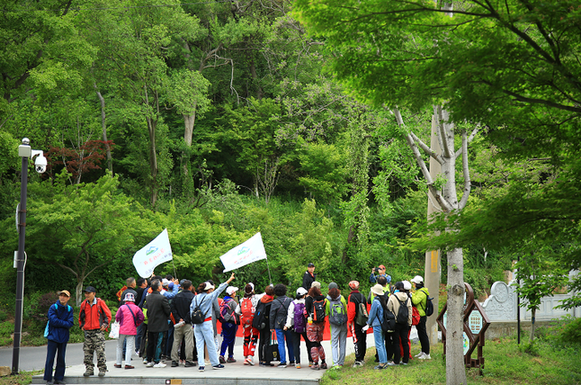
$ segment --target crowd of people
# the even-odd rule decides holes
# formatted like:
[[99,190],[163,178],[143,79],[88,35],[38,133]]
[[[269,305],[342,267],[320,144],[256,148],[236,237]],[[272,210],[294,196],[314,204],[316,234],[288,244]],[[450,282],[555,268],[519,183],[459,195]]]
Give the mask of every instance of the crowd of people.
[[[430,359],[430,350],[426,327],[426,305],[429,294],[420,275],[410,281],[399,281],[391,286],[391,278],[383,265],[373,269],[369,279],[371,284],[375,283],[367,297],[359,291],[359,282],[355,280],[348,283],[349,295],[343,295],[337,284],[331,281],[324,295],[320,282],[316,280],[315,267],[311,262],[304,275],[302,286],[295,290],[293,297],[287,296],[288,288],[285,284],[268,285],[258,294],[253,283],[247,283],[242,290],[230,284],[235,278],[233,272],[228,280],[217,286],[211,280],[201,283],[196,287],[187,279],[179,281],[170,275],[165,277],[153,276],[149,279],[128,278],[124,287],[118,294],[119,306],[115,319],[117,350],[115,368],[130,370],[135,368],[131,357],[138,355],[147,368],[164,368],[171,360],[171,367],[198,367],[198,371],[205,371],[207,359],[212,369],[224,369],[226,364],[236,362],[234,347],[238,328],[242,327],[243,343],[243,364],[253,366],[257,355],[258,365],[284,367],[291,366],[301,370],[301,345],[305,344],[309,368],[315,370],[329,368],[325,351],[321,343],[328,323],[331,340],[332,366],[341,367],[345,362],[348,331],[352,334],[355,356],[353,367],[363,366],[367,349],[366,338],[367,330],[372,328],[376,350],[376,370],[398,365],[407,365],[411,357],[409,336],[412,324],[416,326],[422,350],[416,357],[420,359]],[[85,331],[84,350],[85,378],[94,375],[94,354],[97,358],[98,376],[105,376],[107,369],[105,354],[105,333],[111,325],[112,315],[105,302],[96,296],[96,289],[88,285],[78,316],[78,324]],[[59,300],[49,309],[47,329],[48,349],[44,378],[47,384],[63,384],[66,346],[74,321],[72,308],[68,303],[70,293],[64,290],[59,292]],[[221,325],[221,344],[218,337],[218,321]],[[58,352],[58,358],[53,378],[54,360]]]

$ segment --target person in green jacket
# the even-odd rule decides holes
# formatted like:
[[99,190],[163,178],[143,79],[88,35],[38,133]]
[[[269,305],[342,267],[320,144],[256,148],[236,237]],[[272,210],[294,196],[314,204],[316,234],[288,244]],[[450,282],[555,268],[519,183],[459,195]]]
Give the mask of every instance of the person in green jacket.
[[428,289],[424,285],[423,278],[419,275],[414,277],[411,281],[415,289],[415,290],[412,294],[412,303],[417,309],[420,315],[420,322],[416,327],[421,346],[421,352],[415,356],[419,359],[431,359],[430,354],[430,344],[426,328],[426,321],[427,319],[425,310],[426,310],[427,299],[429,295]]
[[342,296],[337,284],[333,282],[330,282],[329,287],[326,305],[326,315],[328,316],[331,335],[333,366],[342,367],[344,364],[346,353],[347,329],[347,303],[345,297]]

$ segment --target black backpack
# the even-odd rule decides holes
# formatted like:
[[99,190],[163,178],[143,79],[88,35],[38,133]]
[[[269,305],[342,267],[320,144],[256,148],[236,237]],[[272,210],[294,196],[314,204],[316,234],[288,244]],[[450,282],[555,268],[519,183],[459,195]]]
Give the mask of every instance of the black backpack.
[[319,323],[324,322],[326,314],[326,309],[325,311],[326,303],[326,299],[323,299],[318,301],[313,298],[313,307],[311,317],[313,322],[315,323]]
[[259,302],[257,306],[252,323],[253,327],[259,330],[263,330],[267,327],[266,322],[267,321],[266,316],[266,304],[260,301]]
[[[382,321],[380,318],[380,321],[381,327],[384,333],[391,332],[393,332],[395,329],[396,320],[395,315],[391,311],[387,309],[387,305],[385,307],[380,299],[380,303],[382,307],[383,311],[383,317]],[[378,317],[378,313],[376,313],[376,317]]]
[[200,307],[206,298],[205,298],[200,302],[202,303],[196,304],[196,305],[191,313],[190,317],[193,324],[202,324],[204,321],[206,317],[204,313],[202,311]]
[[425,310],[426,316],[430,316],[434,313],[434,309],[433,302],[432,303],[433,298],[428,296],[424,290],[423,292],[426,296],[426,305]]
[[396,321],[398,325],[399,324],[408,326],[408,322],[409,312],[407,307],[407,303],[409,300],[409,298],[403,302],[399,300],[399,299],[395,293],[394,295],[396,299],[399,303],[399,308]]

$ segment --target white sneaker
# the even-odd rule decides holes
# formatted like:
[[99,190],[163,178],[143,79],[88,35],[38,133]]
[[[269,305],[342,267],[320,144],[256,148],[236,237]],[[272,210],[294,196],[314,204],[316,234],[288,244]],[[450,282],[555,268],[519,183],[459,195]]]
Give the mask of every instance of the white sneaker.
[[420,358],[423,354],[424,356],[424,352],[423,351],[419,351],[421,352],[416,355],[413,357]]
[[148,362],[146,365],[146,367],[154,367],[155,364],[152,362]]
[[165,368],[167,365],[164,363],[160,361],[160,362],[152,366],[155,368]]
[[423,353],[422,356],[418,357],[418,358],[423,360],[426,359],[430,360],[431,358],[432,357],[428,354]]

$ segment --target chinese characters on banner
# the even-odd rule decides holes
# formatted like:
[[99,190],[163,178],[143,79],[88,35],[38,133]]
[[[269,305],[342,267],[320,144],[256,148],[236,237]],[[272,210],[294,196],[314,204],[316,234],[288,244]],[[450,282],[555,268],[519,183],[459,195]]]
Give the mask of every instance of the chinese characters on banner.
[[135,253],[133,257],[133,263],[139,275],[144,278],[149,278],[154,270],[155,267],[165,262],[172,260],[172,252],[169,240],[167,229],[164,229],[156,238],[147,245]]
[[221,260],[225,268],[224,272],[226,272],[237,269],[243,266],[259,260],[267,258],[260,232],[245,242],[232,249],[220,257]]

